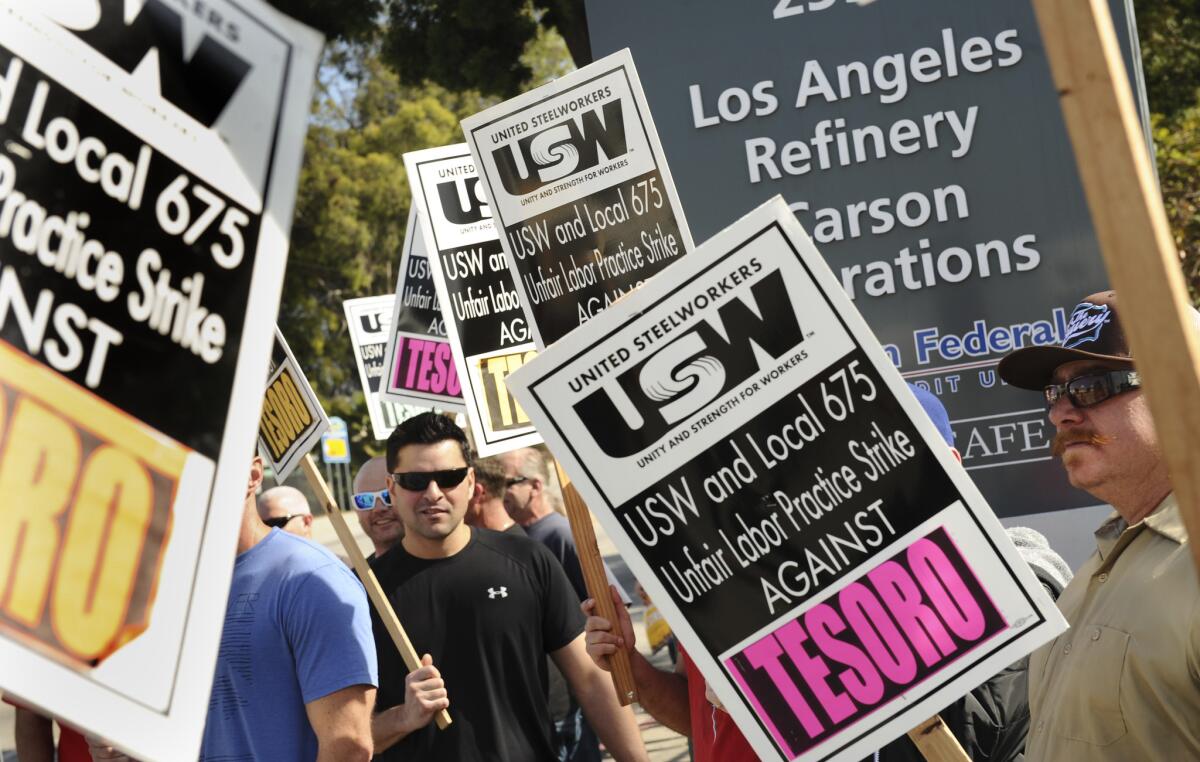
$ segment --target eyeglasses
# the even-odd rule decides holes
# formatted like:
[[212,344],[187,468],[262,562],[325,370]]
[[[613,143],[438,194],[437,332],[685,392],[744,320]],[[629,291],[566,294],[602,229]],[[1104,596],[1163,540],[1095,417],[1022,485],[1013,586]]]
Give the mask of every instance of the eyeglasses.
[[369,511],[375,508],[377,500],[382,502],[385,507],[391,507],[391,499],[389,491],[385,490],[368,492],[354,493],[352,497],[354,507],[358,510],[363,511]]
[[469,470],[468,466],[460,468],[435,471],[399,472],[390,474],[398,486],[409,491],[420,492],[426,490],[431,482],[436,482],[439,487],[443,489],[454,488],[464,481]]
[[282,517],[275,517],[267,519],[263,519],[263,523],[269,527],[274,528],[283,529],[292,519],[309,514],[290,514]]
[[1105,372],[1089,373],[1075,377],[1062,384],[1053,384],[1045,386],[1043,391],[1047,409],[1051,409],[1060,398],[1066,396],[1075,407],[1084,408],[1096,405],[1114,396],[1140,387],[1140,378],[1137,371],[1129,370],[1118,370]]
[[522,476],[516,476],[518,477],[509,478],[505,480],[505,484],[506,488],[510,488],[518,484],[526,482],[529,480],[528,477]]

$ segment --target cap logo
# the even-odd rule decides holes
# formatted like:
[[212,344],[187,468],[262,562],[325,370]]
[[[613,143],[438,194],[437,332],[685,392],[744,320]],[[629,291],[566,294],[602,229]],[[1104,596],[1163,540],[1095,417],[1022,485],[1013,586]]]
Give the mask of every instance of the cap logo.
[[1111,313],[1108,305],[1096,305],[1085,302],[1078,305],[1073,312],[1066,328],[1066,334],[1062,346],[1066,348],[1075,348],[1081,344],[1096,341],[1099,337],[1104,325],[1109,322]]

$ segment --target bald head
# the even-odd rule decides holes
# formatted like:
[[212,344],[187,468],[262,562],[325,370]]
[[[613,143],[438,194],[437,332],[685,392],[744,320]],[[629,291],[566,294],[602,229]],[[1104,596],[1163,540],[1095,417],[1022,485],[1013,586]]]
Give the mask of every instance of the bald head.
[[292,487],[284,485],[269,489],[262,493],[258,501],[258,514],[265,523],[306,538],[311,538],[311,528],[313,517],[307,500],[303,493]]
[[353,493],[373,493],[377,496],[372,509],[355,511],[361,528],[372,542],[377,558],[400,541],[404,531],[403,525],[390,506],[385,504],[379,494],[387,490],[386,478],[388,474],[385,457],[377,456],[364,463],[355,476],[353,483]]
[[358,470],[353,481],[353,489],[355,493],[383,490],[387,488],[386,481],[387,471],[385,458],[381,456],[376,456],[365,462]]

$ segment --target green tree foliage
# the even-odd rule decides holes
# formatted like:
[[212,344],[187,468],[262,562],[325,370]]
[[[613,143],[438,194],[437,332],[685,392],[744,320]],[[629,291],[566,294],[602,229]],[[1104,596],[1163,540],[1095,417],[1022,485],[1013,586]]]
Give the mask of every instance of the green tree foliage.
[[[475,90],[453,91],[428,82],[418,86],[403,83],[393,69],[383,64],[373,44],[335,44],[329,47],[320,70],[298,192],[279,322],[328,413],[346,418],[356,453],[375,453],[379,445],[372,437],[342,308],[346,299],[392,293],[410,206],[410,192],[402,156],[405,152],[463,141],[459,120],[497,102]],[[571,65],[562,37],[539,27],[519,59],[530,75],[524,87],[536,86],[569,72]]]
[[359,42],[371,40],[378,31],[378,21],[384,10],[385,0],[268,0],[268,2],[286,14],[321,32],[331,42]]
[[1158,170],[1164,201],[1193,302],[1200,305],[1200,0],[1136,0],[1135,5]]
[[408,81],[430,80],[452,90],[473,89],[503,97],[510,97],[522,91],[531,80],[533,73],[521,54],[539,37],[539,27],[552,27],[558,30],[576,63],[587,63],[591,58],[582,0],[390,0],[388,25],[383,44],[383,57]]
[[279,321],[293,349],[330,414],[347,418],[353,440],[370,441],[369,425],[342,308],[344,299],[392,293],[410,204],[410,192],[401,154],[409,151],[462,141],[459,120],[486,105],[476,93],[450,93],[435,85],[407,87],[365,47],[335,47],[322,66],[301,176]]

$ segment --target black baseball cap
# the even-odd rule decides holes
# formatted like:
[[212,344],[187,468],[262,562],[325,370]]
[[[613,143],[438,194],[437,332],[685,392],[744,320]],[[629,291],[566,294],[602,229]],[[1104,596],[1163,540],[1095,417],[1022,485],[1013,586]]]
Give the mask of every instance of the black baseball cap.
[[1009,354],[1000,361],[997,369],[1001,378],[1010,385],[1028,390],[1040,390],[1051,383],[1054,371],[1062,364],[1077,360],[1095,360],[1133,367],[1133,360],[1128,343],[1119,319],[1115,290],[1088,295],[1072,311],[1061,344],[1025,347]]

